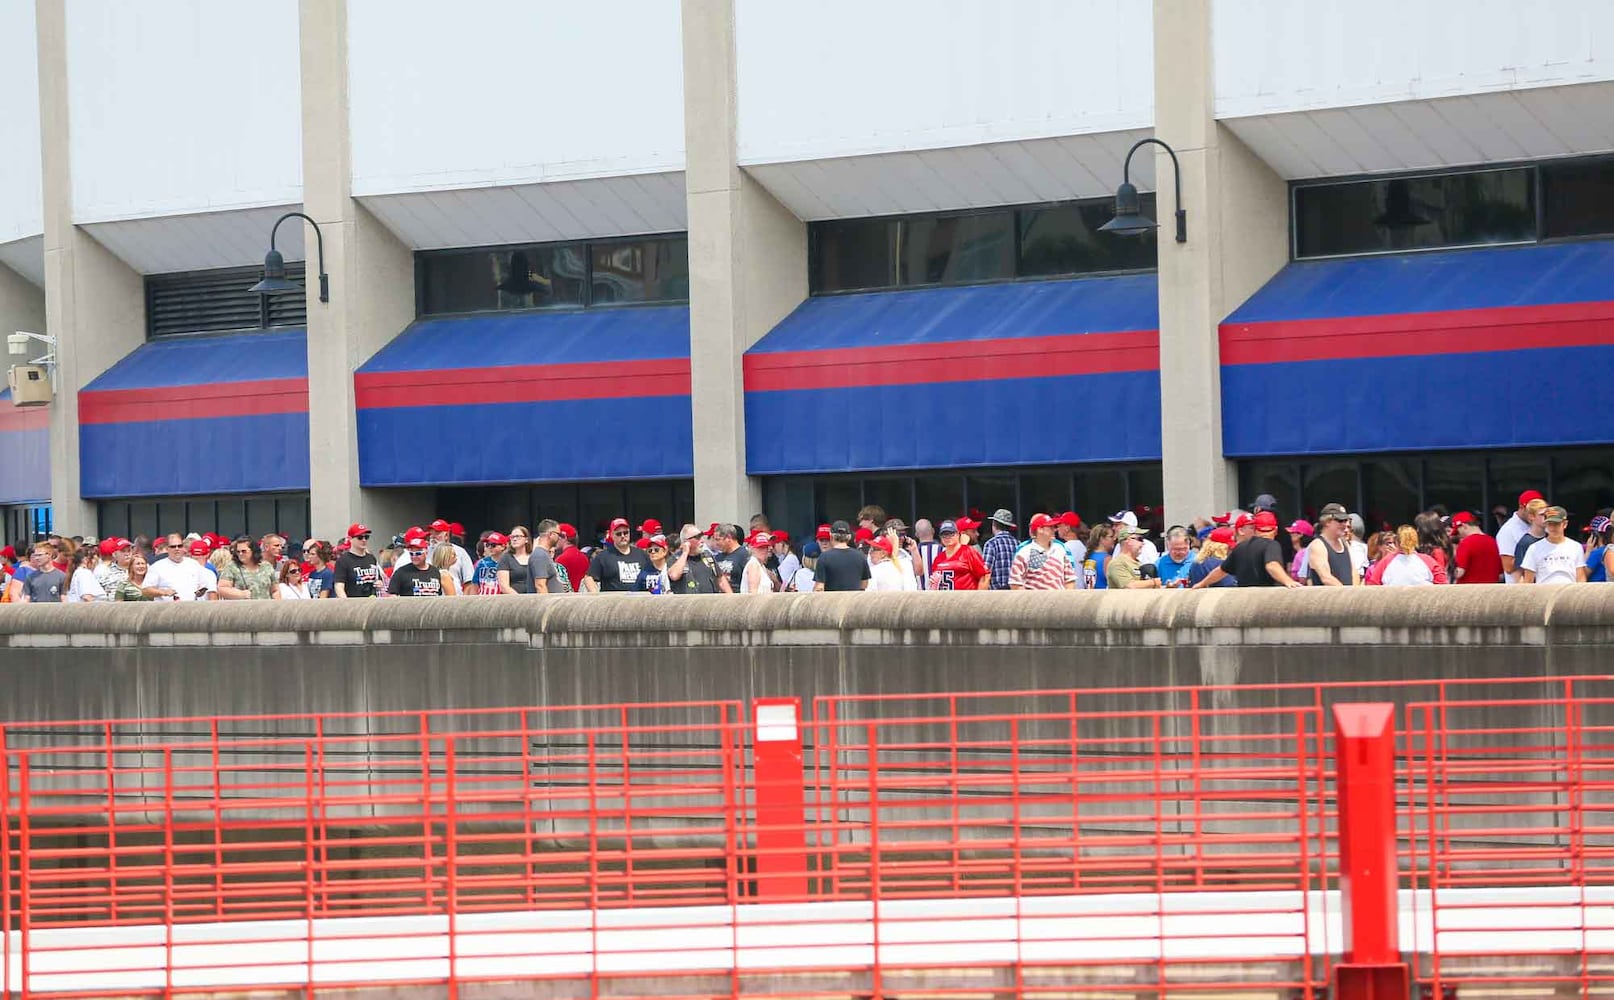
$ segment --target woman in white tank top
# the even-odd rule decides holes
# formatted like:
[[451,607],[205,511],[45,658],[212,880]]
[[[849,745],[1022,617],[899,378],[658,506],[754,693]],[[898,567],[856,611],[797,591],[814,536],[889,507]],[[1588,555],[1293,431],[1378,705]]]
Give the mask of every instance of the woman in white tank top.
[[771,536],[765,532],[755,532],[748,540],[751,557],[745,566],[742,576],[740,593],[773,593],[773,580],[766,567],[766,561],[771,553],[772,543]]

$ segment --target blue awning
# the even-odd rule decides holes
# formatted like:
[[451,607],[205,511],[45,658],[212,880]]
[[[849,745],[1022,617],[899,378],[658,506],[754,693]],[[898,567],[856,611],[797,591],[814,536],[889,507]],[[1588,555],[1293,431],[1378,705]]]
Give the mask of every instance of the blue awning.
[[81,490],[85,498],[300,491],[309,489],[309,443],[306,330],[290,330],[168,339],[143,344],[89,384],[79,395]]
[[1229,456],[1265,456],[1614,442],[1614,379],[1569,378],[1564,373],[1605,371],[1614,366],[1614,240],[1581,243],[1423,253],[1290,263],[1223,323],[1220,330],[1224,449]]
[[692,469],[688,306],[658,306],[491,314],[417,321],[361,367],[355,376],[361,482],[367,486],[536,482],[688,477]]
[[[744,355],[748,473],[755,475],[1142,460],[1160,457],[1157,281],[1151,274],[814,297],[801,305]],[[1082,432],[1088,421],[1101,422],[1104,433]]]

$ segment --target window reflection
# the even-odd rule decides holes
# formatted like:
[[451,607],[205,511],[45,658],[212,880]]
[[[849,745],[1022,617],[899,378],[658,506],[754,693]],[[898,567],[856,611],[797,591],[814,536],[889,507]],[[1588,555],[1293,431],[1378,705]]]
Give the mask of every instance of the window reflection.
[[1014,278],[1013,214],[1006,211],[959,216],[932,216],[903,221],[900,233],[900,284],[907,285],[952,284]]
[[[1154,269],[1156,260],[1155,234],[1129,239],[1098,231],[1113,215],[1113,199],[1104,198],[1079,202],[985,211],[946,212],[890,218],[838,220],[814,223],[809,228],[810,288],[814,293],[957,284],[1051,276]],[[1155,212],[1154,195],[1142,196],[1144,212]]]
[[687,237],[676,235],[590,243],[543,244],[423,253],[416,257],[420,315],[435,315],[548,308],[576,308],[608,304],[688,301],[688,250]]
[[1537,238],[1533,168],[1512,168],[1430,176],[1308,185],[1295,188],[1296,257],[1307,257],[1522,242]]
[[[1152,269],[1156,261],[1156,234],[1152,231],[1138,237],[1123,237],[1098,231],[1114,215],[1113,204],[1106,200],[1022,210],[1017,213],[1020,264],[1019,273],[1023,276],[1046,276],[1106,271]],[[1155,195],[1149,192],[1139,197],[1143,214],[1153,218],[1155,213]]]

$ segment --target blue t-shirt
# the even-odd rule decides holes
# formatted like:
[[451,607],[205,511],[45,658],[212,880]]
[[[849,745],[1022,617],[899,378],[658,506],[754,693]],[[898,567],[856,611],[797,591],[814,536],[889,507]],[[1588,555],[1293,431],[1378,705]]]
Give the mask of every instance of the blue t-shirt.
[[1156,564],[1162,586],[1168,586],[1179,580],[1187,580],[1194,563],[1194,552],[1187,552],[1180,563],[1174,560],[1166,553],[1161,554]]
[[1604,556],[1607,546],[1597,546],[1587,554],[1588,582],[1608,582],[1604,562]]
[[498,586],[498,562],[490,557],[484,556],[476,562],[474,569],[474,578],[477,593],[486,595],[499,593]]
[[318,598],[322,596],[329,598],[334,598],[334,568],[328,564],[324,569],[316,570],[310,574],[308,580],[311,597]]
[[[1222,566],[1223,560],[1212,556],[1193,564],[1189,573],[1189,581],[1191,585],[1196,584],[1209,575],[1212,570]],[[1234,587],[1238,585],[1235,577],[1230,574],[1213,586],[1220,587]]]

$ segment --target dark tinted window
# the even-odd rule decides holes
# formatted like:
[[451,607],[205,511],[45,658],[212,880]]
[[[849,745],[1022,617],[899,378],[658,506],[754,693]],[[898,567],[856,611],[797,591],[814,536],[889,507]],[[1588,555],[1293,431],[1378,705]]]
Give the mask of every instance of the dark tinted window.
[[[876,219],[842,220],[812,224],[810,231],[810,284],[814,293],[971,283],[1090,273],[1154,269],[1157,259],[1154,233],[1140,238],[1118,236],[1097,231],[1114,213],[1111,198],[1085,202],[980,212],[959,212]],[[1144,212],[1154,212],[1153,194],[1143,196]]]
[[688,299],[688,240],[681,238],[676,240],[648,240],[594,245],[592,249],[592,304],[669,301],[682,301]]
[[1309,257],[1532,241],[1537,237],[1533,170],[1527,167],[1456,174],[1298,186],[1295,190],[1296,257]]
[[1543,238],[1614,234],[1614,160],[1542,165],[1541,170],[1543,196]]
[[549,244],[422,253],[416,258],[420,313],[424,315],[549,308],[573,308],[618,303],[688,301],[688,239],[680,235],[594,243]]
[[813,290],[836,291],[889,287],[897,285],[897,243],[899,222],[891,219],[833,221],[811,226],[812,271],[810,278]]
[[970,215],[932,216],[902,221],[900,232],[899,281],[904,286],[967,283],[1015,278],[1013,212],[1005,211]]
[[[1019,210],[1017,214],[1019,247],[1019,273],[1023,276],[1047,276],[1107,271],[1153,269],[1156,264],[1156,236],[1154,231],[1139,237],[1124,237],[1098,230],[1115,215],[1113,203],[1106,200]],[[1155,218],[1155,195],[1150,193],[1141,196],[1142,212],[1151,218]]]

